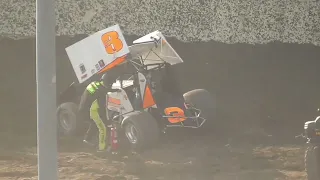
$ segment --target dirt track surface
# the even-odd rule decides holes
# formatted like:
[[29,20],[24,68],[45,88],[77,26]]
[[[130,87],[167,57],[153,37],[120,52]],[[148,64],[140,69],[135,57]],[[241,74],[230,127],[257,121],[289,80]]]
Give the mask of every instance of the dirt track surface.
[[[86,148],[79,144],[69,142],[65,142],[60,146],[59,161],[59,175],[61,180],[73,179],[74,180],[118,180],[123,179],[131,180],[135,179],[148,180],[154,179],[163,180],[178,180],[180,179],[189,180],[280,180],[290,179],[291,180],[302,180],[306,179],[303,160],[304,152],[304,147],[296,145],[280,145],[273,144],[265,145],[253,143],[246,141],[229,138],[228,140],[216,139],[212,136],[200,137],[184,137],[175,138],[170,141],[165,141],[154,149],[144,153],[139,156],[132,156],[117,159],[99,155]],[[27,148],[9,146],[0,150],[0,179],[5,180],[20,180],[37,179],[37,163],[36,148],[32,147]],[[23,140],[23,142],[28,142],[28,140]]]

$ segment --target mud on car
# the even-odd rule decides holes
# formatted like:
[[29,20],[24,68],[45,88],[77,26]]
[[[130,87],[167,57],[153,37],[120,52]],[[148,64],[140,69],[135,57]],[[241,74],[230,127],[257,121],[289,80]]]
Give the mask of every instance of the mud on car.
[[[164,37],[161,32],[155,31],[134,41],[132,46],[128,46],[129,52],[119,60],[119,58],[112,59],[111,63],[105,63],[106,66],[96,74],[108,72],[109,70],[126,69],[121,67],[131,67],[124,71],[122,70],[116,82],[112,86],[113,89],[120,89],[120,92],[115,92],[107,94],[107,110],[108,118],[113,121],[113,126],[117,129],[121,142],[127,141],[133,151],[141,151],[152,147],[158,140],[161,133],[165,133],[168,128],[188,128],[193,129],[204,128],[212,122],[215,112],[215,106],[213,97],[206,89],[195,89],[185,93],[181,93],[178,83],[175,79],[173,66],[184,62],[181,58]],[[66,91],[61,93],[61,99],[57,110],[57,114],[59,129],[62,135],[83,135],[86,127],[85,122],[79,122],[76,118],[79,95],[84,89],[84,87],[78,88],[80,83],[72,83]],[[116,32],[121,33],[120,29]]]

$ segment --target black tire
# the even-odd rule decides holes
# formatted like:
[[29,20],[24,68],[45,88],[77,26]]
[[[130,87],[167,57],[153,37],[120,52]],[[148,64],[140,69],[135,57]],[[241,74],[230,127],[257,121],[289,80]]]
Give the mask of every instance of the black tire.
[[76,135],[77,131],[78,124],[77,123],[77,117],[78,105],[72,102],[64,102],[66,103],[63,103],[57,108],[57,112],[58,128],[59,135],[66,136],[71,136]]
[[215,101],[213,97],[207,90],[201,89],[196,89],[185,93],[183,95],[185,102],[190,104],[194,106],[196,108],[201,110],[201,112],[200,116],[206,119],[206,121],[202,128],[209,127],[213,126],[213,119],[215,118],[216,108]]
[[307,175],[307,179],[310,180],[320,180],[320,175],[319,170],[320,172],[319,153],[319,147],[317,146],[312,145],[308,147],[305,153],[305,166]]
[[[159,138],[160,131],[157,123],[155,118],[150,114],[147,112],[136,112],[126,117],[125,116],[122,127],[122,131],[125,135],[126,139],[128,142],[132,151],[139,152],[141,152],[147,149],[152,147],[154,144],[158,142]],[[128,133],[130,133],[129,130],[132,126],[135,130],[136,142],[131,141],[130,142]]]

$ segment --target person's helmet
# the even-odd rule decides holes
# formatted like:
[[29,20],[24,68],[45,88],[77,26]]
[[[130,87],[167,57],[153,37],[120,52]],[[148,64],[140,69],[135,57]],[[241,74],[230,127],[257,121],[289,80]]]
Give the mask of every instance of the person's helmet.
[[109,74],[103,74],[101,78],[101,80],[103,84],[105,87],[109,87],[112,86],[113,83],[116,82],[116,77],[113,76]]

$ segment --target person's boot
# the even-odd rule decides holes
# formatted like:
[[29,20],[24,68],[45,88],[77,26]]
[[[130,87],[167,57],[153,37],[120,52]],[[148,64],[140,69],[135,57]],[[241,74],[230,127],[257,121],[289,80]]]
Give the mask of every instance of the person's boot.
[[103,150],[99,149],[98,148],[97,153],[107,153],[108,151],[108,149],[101,149]]

